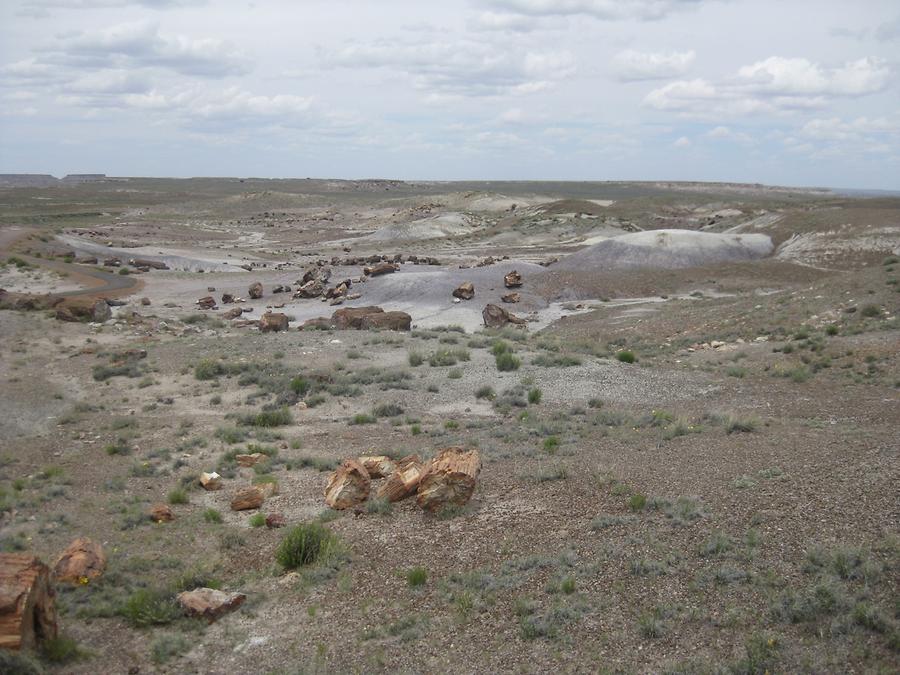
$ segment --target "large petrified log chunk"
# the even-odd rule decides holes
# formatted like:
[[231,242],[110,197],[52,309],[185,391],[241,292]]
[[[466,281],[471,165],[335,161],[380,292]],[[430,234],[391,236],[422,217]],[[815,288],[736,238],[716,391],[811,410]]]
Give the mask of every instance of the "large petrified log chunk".
[[525,320],[515,316],[505,309],[495,304],[487,304],[483,311],[483,319],[486,327],[501,328],[508,324],[521,325],[526,324]]
[[44,640],[56,638],[58,634],[57,613],[55,603],[55,591],[50,582],[49,568],[33,555],[18,553],[0,553],[0,648],[14,650],[31,649]]
[[339,510],[346,509],[364,502],[368,497],[371,483],[369,474],[361,463],[352,459],[346,459],[331,476],[324,492],[325,502],[329,507]]
[[424,473],[424,467],[418,455],[411,455],[400,459],[397,463],[397,469],[379,489],[377,493],[377,497],[384,498],[391,502],[397,502],[409,496],[415,492]]
[[449,447],[439,451],[438,455],[428,464],[417,489],[417,504],[427,511],[436,511],[450,505],[465,505],[473,494],[481,467],[480,455],[477,449],[466,449],[459,447]]
[[392,474],[396,470],[397,465],[390,457],[381,455],[371,455],[369,456],[362,456],[358,458],[359,463],[363,465],[370,477],[374,479],[383,478]]

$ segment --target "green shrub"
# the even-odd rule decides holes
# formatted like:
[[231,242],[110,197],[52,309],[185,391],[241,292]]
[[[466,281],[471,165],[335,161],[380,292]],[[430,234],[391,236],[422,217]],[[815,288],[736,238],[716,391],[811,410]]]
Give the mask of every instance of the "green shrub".
[[310,565],[331,555],[338,548],[338,539],[329,529],[320,523],[314,522],[298,524],[286,534],[276,551],[276,560],[284,569],[293,569],[304,566]]
[[502,340],[496,340],[493,344],[491,350],[492,353],[495,357],[507,353],[512,353],[512,347],[507,343]]
[[143,627],[153,625],[162,625],[170,623],[180,616],[181,612],[173,594],[162,590],[142,588],[131,594],[120,610],[121,615],[134,627]]
[[494,389],[489,385],[485,385],[476,390],[475,395],[476,399],[480,399],[493,400],[496,398],[496,393]]
[[555,453],[560,444],[559,438],[555,436],[550,436],[545,438],[543,442],[543,446],[544,450],[551,454]]
[[415,351],[411,351],[408,355],[408,362],[411,367],[416,367],[421,366],[425,359],[423,355]]
[[835,324],[831,324],[827,326],[825,331],[828,336],[834,336],[838,334],[839,330],[838,326]]
[[882,310],[878,305],[872,304],[867,304],[861,308],[860,312],[862,317],[870,318],[874,318],[882,316]]
[[54,664],[64,664],[69,663],[78,659],[84,655],[77,642],[73,638],[61,635],[57,637],[43,640],[40,646],[40,654],[42,659]]
[[542,391],[538,388],[532,388],[528,393],[528,402],[531,404],[537,404],[541,402],[542,398]]
[[370,514],[387,516],[391,514],[393,509],[393,505],[387,498],[381,497],[376,497],[366,501],[366,512]]
[[161,665],[166,663],[172,658],[183,654],[190,650],[193,645],[191,641],[185,636],[180,634],[164,634],[155,637],[151,644],[151,660],[155,663]]
[[535,365],[545,367],[567,367],[578,366],[582,364],[582,360],[578,357],[572,355],[560,354],[541,354],[533,359],[532,362]]
[[224,374],[225,369],[222,363],[214,359],[206,358],[196,364],[194,370],[195,379],[203,381],[215,379]]
[[126,455],[130,454],[131,448],[125,443],[120,441],[113,444],[106,445],[105,450],[106,454],[111,455]]
[[442,349],[435,352],[429,357],[429,365],[433,367],[454,366],[460,361],[470,361],[470,355],[468,350],[461,348],[455,349]]
[[190,501],[187,493],[184,489],[180,488],[175,488],[168,493],[168,502],[173,505],[180,504],[186,504]]
[[497,370],[502,372],[506,372],[518,370],[521,365],[521,360],[510,352],[503,352],[495,356]]
[[372,412],[375,417],[395,417],[404,414],[404,410],[398,403],[382,403],[375,407]]
[[647,499],[645,495],[638,493],[632,495],[629,499],[628,504],[630,511],[637,512],[641,511],[645,508],[647,503]]
[[426,568],[419,566],[407,570],[406,577],[407,582],[410,587],[418,587],[423,585],[426,583],[428,574]]
[[289,388],[298,396],[304,396],[309,391],[311,386],[310,382],[303,377],[299,375],[293,378],[292,378],[289,384]]
[[249,525],[254,528],[261,527],[266,524],[266,518],[265,514],[261,513],[257,513],[252,515],[249,519]]
[[635,355],[633,351],[625,350],[621,350],[616,353],[616,358],[621,362],[625,363],[630,364],[634,363],[636,359]]
[[274,427],[292,424],[293,418],[290,412],[286,407],[274,410],[264,410],[258,413],[246,415],[240,418],[240,424],[245,426],[264,427]]
[[363,413],[358,413],[350,420],[349,425],[357,425],[372,424],[376,422],[376,418],[371,415]]
[[223,518],[220,512],[213,508],[207,508],[203,513],[203,517],[205,522],[214,524],[218,524],[223,522]]

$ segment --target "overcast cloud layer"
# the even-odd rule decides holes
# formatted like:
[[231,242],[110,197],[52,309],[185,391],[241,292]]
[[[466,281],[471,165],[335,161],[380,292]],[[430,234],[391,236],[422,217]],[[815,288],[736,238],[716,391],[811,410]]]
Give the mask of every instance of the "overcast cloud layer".
[[116,175],[191,175],[389,177],[416,179],[713,180],[900,190],[900,5],[895,0],[847,2],[840,0],[448,0],[444,2],[348,0],[4,0],[0,5],[0,172],[103,172]]

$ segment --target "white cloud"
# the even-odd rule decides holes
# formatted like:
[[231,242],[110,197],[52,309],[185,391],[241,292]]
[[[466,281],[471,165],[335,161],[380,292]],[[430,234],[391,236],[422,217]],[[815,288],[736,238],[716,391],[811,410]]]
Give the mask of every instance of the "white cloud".
[[469,20],[468,25],[471,30],[480,31],[529,32],[538,28],[539,22],[536,18],[514,13],[489,11],[484,11]]
[[675,142],[674,140],[673,146],[676,148],[686,148],[691,146],[692,144],[690,139],[684,136],[680,136]]
[[388,68],[408,75],[416,88],[430,93],[438,101],[444,101],[449,96],[493,96],[505,94],[526,94],[546,89],[555,82],[572,75],[576,69],[576,59],[569,51],[538,51],[509,49],[489,42],[460,41],[401,44],[389,42],[350,46],[336,51],[323,51],[323,62],[326,66],[354,68]]
[[46,58],[67,65],[76,65],[87,68],[108,67],[111,63],[121,67],[161,67],[186,75],[216,78],[249,72],[248,62],[236,46],[222,40],[210,38],[193,39],[183,35],[163,35],[156,23],[145,21],[131,23],[119,24],[101,30],[62,35],[54,47],[47,51]]
[[754,142],[752,137],[746,133],[736,131],[727,126],[720,125],[715,127],[706,133],[706,137],[717,140],[736,142],[744,144],[751,144]]
[[887,85],[891,71],[883,60],[876,58],[864,58],[846,63],[838,68],[827,69],[804,58],[783,58],[774,56],[739,69],[737,79],[739,85],[751,91],[784,96],[813,96],[820,95],[843,96],[857,96],[879,91]]
[[136,73],[120,70],[109,70],[90,73],[65,84],[64,89],[73,92],[105,94],[144,93],[150,88],[149,79]]
[[840,97],[857,97],[876,93],[886,88],[890,81],[891,72],[886,62],[877,58],[862,58],[834,68],[828,68],[801,58],[772,57],[741,68],[732,78],[716,83],[701,79],[675,81],[648,93],[644,100],[645,105],[660,110],[673,111],[705,118],[730,115],[770,114],[822,108],[832,99]]
[[507,11],[534,16],[571,16],[584,15],[603,20],[623,20],[627,19],[648,20],[659,20],[672,13],[701,4],[701,0],[493,0],[492,4]]
[[626,50],[617,54],[613,60],[613,67],[620,81],[633,81],[663,79],[683,75],[694,61],[696,55],[694,51],[661,53],[643,52],[631,50]]

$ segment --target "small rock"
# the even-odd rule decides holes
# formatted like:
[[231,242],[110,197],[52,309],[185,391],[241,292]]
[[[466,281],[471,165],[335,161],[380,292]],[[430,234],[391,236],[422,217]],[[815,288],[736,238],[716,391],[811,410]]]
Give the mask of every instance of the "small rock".
[[141,305],[143,306],[147,306],[151,305],[151,300],[147,297],[142,297],[140,301]]
[[178,601],[188,616],[201,617],[206,619],[211,623],[223,615],[239,608],[246,598],[245,594],[234,592],[226,592],[209,588],[198,588],[193,590],[179,593],[177,597]]
[[284,515],[280,513],[271,513],[266,516],[265,523],[267,528],[274,529],[284,527],[286,524],[286,519]]
[[206,296],[196,301],[196,303],[200,309],[205,309],[207,310],[216,308],[216,303],[215,299],[211,296]]
[[504,283],[507,288],[514,288],[522,286],[523,281],[521,276],[515,269],[504,276]]
[[263,295],[263,285],[259,282],[254,282],[249,286],[248,291],[248,296],[252,299],[260,299]]
[[200,474],[199,481],[200,485],[207,491],[216,491],[221,489],[221,476],[216,472],[204,472]]
[[251,467],[260,462],[265,460],[268,456],[265,454],[256,452],[251,454],[239,454],[235,456],[235,459],[239,465],[246,468]]
[[107,560],[105,553],[101,545],[87,538],[80,537],[71,542],[58,559],[54,567],[54,576],[59,581],[79,583],[86,583],[90,580],[98,578],[105,571]]
[[463,300],[469,300],[473,298],[475,294],[475,286],[470,282],[464,282],[452,292],[453,297]]
[[156,504],[151,509],[149,516],[152,521],[159,523],[173,521],[175,517],[170,507],[165,504]]

